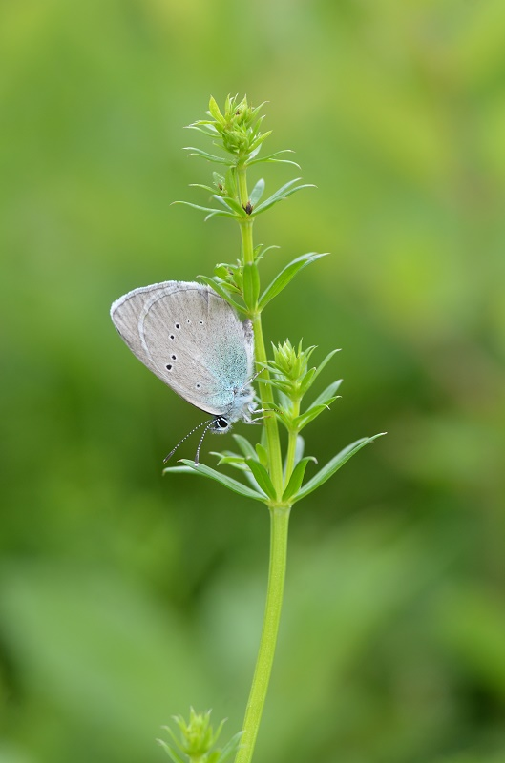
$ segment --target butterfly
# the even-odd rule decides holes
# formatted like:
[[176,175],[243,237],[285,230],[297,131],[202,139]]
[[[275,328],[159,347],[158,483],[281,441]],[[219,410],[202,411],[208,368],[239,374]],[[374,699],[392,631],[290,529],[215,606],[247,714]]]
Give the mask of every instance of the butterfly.
[[[118,299],[111,306],[111,317],[119,334],[137,358],[185,400],[214,417],[206,423],[195,460],[198,464],[201,441],[208,430],[220,433],[228,432],[233,423],[240,421],[252,423],[251,416],[255,410],[254,391],[251,382],[254,376],[254,335],[251,320],[241,321],[232,306],[208,286],[196,282],[166,281],[135,289]],[[165,463],[194,429],[165,458]]]

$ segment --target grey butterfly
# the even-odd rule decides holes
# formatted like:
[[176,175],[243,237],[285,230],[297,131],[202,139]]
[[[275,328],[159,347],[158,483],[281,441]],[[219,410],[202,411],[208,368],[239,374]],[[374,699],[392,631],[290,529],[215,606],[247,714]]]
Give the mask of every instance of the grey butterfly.
[[[111,306],[111,317],[119,334],[139,360],[184,399],[214,417],[204,429],[222,433],[229,430],[232,424],[239,421],[251,423],[251,414],[255,411],[254,391],[251,385],[254,365],[254,336],[251,320],[241,321],[232,307],[211,288],[196,282],[166,281],[136,289],[116,300]],[[195,461],[198,463],[200,444]],[[174,453],[175,447],[165,461]]]

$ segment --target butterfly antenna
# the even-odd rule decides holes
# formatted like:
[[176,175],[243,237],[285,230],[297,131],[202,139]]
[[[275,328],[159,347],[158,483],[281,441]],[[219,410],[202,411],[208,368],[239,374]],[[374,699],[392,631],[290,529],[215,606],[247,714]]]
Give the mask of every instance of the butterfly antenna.
[[210,428],[211,428],[214,423],[214,419],[207,423],[207,425],[203,431],[198,446],[195,458],[195,464],[198,465],[199,463],[199,459],[201,446],[205,435]]
[[[206,424],[208,425],[204,431],[204,434],[207,429],[212,424],[214,420],[209,421],[204,421],[196,426],[182,438],[167,456],[163,460],[163,464],[166,464],[182,443],[187,439],[198,429]],[[200,449],[200,445],[197,452],[197,456]],[[201,445],[201,439],[200,442]]]

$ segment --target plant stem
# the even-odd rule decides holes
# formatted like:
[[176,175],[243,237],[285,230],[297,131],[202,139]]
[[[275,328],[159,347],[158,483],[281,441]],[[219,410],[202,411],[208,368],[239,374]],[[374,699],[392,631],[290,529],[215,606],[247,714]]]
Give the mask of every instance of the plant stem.
[[[298,435],[298,430],[289,429],[285,466],[284,484],[287,485],[291,476],[295,463],[296,447]],[[292,402],[292,417],[295,418],[300,414],[300,401]]]
[[[265,383],[270,377],[265,367],[259,377],[262,407],[266,414],[264,421],[269,457],[270,476],[280,501],[283,491],[283,479],[282,458],[277,418],[271,412],[274,407],[273,391],[270,384]],[[254,262],[254,252],[252,231],[253,219],[248,218],[241,222],[242,246],[242,256],[244,264]],[[260,367],[266,362],[266,355],[264,345],[261,314],[257,314],[252,317],[255,342],[255,358]],[[246,206],[248,199],[246,168],[238,168],[239,191],[241,204]]]
[[241,746],[234,763],[249,763],[252,757],[261,719],[273,661],[282,607],[286,562],[286,553],[290,506],[275,506],[270,509],[271,526],[269,572],[262,634],[259,652],[250,693],[243,722]]
[[[282,607],[286,561],[287,536],[290,507],[283,505],[270,506],[270,551],[268,581],[261,641],[250,693],[243,722],[242,744],[236,758],[236,763],[249,763],[252,757],[261,719],[273,661]],[[266,363],[261,314],[256,314],[252,316],[255,341],[255,357],[258,364],[264,369],[259,378],[262,407],[266,413],[264,420],[269,460],[269,472],[280,504],[284,488],[282,460],[278,423],[275,415],[267,413],[274,408],[273,391],[271,385],[264,382],[269,379],[268,370],[262,365]],[[252,231],[253,219],[246,219],[241,223],[242,243],[243,264],[254,264],[254,253]],[[245,208],[248,198],[246,168],[238,168],[238,183],[241,203]]]

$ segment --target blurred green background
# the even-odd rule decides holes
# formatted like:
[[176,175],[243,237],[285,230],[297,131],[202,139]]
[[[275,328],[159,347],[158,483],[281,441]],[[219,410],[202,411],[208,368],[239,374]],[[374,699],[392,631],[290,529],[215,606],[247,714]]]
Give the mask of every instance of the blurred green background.
[[[203,116],[211,92],[221,104],[227,93],[246,93],[253,105],[267,100],[268,151],[294,148],[306,182],[317,183],[257,220],[255,241],[282,245],[265,260],[265,279],[308,250],[332,253],[306,270],[265,313],[266,339],[318,344],[317,359],[342,346],[320,386],[344,376],[343,398],[307,432],[307,451],[322,461],[361,436],[389,432],[293,512],[285,608],[278,651],[256,758],[263,763],[495,763],[505,762],[504,357],[505,5],[502,0],[259,0],[255,3],[193,0],[20,0],[0,6],[1,449],[0,616],[0,763],[153,763],[167,759],[153,741],[172,714],[213,707],[213,719],[229,718],[222,738],[239,730],[258,646],[268,555],[268,512],[206,481],[184,475],[161,476],[161,458],[202,417],[139,364],[118,338],[107,313],[113,300],[131,288],[166,279],[190,279],[238,256],[239,231],[222,219],[204,223],[197,211],[169,204],[178,197],[205,204],[205,194],[186,185],[208,181],[213,167],[181,151],[200,137],[181,127]],[[267,193],[294,176],[289,168],[267,166]],[[213,465],[209,451],[234,441],[205,442],[203,459]],[[188,441],[181,455],[192,458],[197,443]],[[256,438],[257,432],[238,424],[235,431]]]

